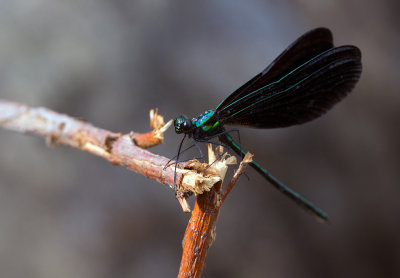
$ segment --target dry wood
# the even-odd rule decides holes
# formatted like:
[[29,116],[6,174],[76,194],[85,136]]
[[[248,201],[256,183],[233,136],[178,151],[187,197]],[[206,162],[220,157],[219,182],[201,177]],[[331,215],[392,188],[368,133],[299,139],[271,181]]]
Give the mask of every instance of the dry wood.
[[[49,145],[65,145],[91,153],[106,159],[113,164],[120,165],[170,187],[174,188],[174,175],[176,175],[177,190],[176,196],[184,211],[191,212],[186,200],[189,192],[193,192],[197,197],[195,205],[184,236],[182,259],[178,277],[199,277],[204,269],[208,250],[216,236],[216,223],[221,205],[251,160],[251,155],[247,154],[234,175],[232,179],[223,192],[221,187],[228,165],[233,163],[232,158],[228,158],[224,155],[210,167],[195,160],[179,163],[175,174],[175,164],[165,167],[169,160],[168,158],[158,155],[144,149],[164,142],[163,134],[171,123],[171,121],[165,125],[163,118],[154,111],[150,113],[152,131],[145,133],[135,133],[125,134],[117,133],[96,127],[85,121],[79,120],[53,111],[46,108],[34,108],[18,103],[0,100],[0,127],[11,130],[43,136]],[[212,152],[211,161],[216,160]]]

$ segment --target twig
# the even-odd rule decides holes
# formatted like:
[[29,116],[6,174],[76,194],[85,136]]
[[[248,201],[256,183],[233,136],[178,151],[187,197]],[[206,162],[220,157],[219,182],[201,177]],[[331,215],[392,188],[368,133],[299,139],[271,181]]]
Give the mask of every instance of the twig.
[[216,224],[219,212],[220,206],[217,205],[221,182],[219,182],[210,191],[198,196],[190,219],[184,235],[183,244],[183,251],[178,278],[188,277],[192,278],[199,277],[204,269],[208,250],[215,238],[216,232]]
[[60,114],[45,108],[33,108],[22,104],[0,100],[0,127],[24,133],[30,133],[45,137],[49,145],[57,145],[62,144],[94,154],[108,160],[112,163],[123,166],[131,170],[156,180],[161,183],[173,187],[175,173],[178,190],[176,195],[184,211],[190,211],[186,200],[188,196],[187,192],[191,191],[197,195],[196,203],[185,233],[183,243],[183,253],[178,277],[199,277],[204,269],[208,250],[216,236],[216,223],[221,205],[246,167],[247,163],[251,162],[251,154],[247,154],[230,182],[221,195],[221,184],[227,168],[226,164],[231,164],[231,160],[225,160],[225,155],[221,156],[224,160],[222,164],[218,161],[211,167],[194,160],[178,164],[177,173],[174,166],[165,167],[168,158],[157,155],[137,146],[138,145],[146,148],[163,142],[163,132],[169,127],[163,124],[163,120],[155,113],[151,114],[153,131],[143,134],[139,133],[121,134],[98,128],[85,121],[75,119],[66,115]]
[[[46,108],[34,108],[18,103],[0,100],[0,127],[24,133],[29,133],[39,135],[45,137],[49,145],[57,145],[62,144],[94,154],[103,158],[114,164],[123,166],[131,170],[146,176],[172,188],[174,185],[174,167],[165,167],[169,159],[138,147],[135,143],[136,142],[147,147],[162,142],[162,133],[167,127],[159,127],[151,132],[144,134],[125,135],[120,133],[116,133],[96,127],[87,122],[75,119],[66,115],[55,112]],[[201,171],[196,171],[196,161],[189,161],[178,164],[176,179],[178,187],[183,193],[188,190],[198,193],[209,189],[220,180],[217,176],[204,177]],[[182,204],[187,206],[184,200],[180,200]],[[188,212],[188,206],[183,210]],[[156,121],[160,124],[159,119]]]
[[250,163],[252,160],[253,155],[252,154],[248,152],[243,159],[240,164],[239,167],[235,172],[231,180],[225,188],[222,194],[221,199],[221,205],[225,200],[228,195],[229,195],[230,191],[231,191],[241,175],[243,174],[247,167],[248,163]]
[[150,112],[150,126],[153,130],[147,133],[137,133],[131,132],[129,135],[136,145],[142,148],[149,148],[156,145],[163,144],[164,142],[164,138],[163,133],[169,128],[173,121],[170,121],[166,124],[164,124],[164,118],[158,114],[158,109],[155,110],[151,109]]
[[183,239],[183,253],[178,278],[189,277],[193,278],[200,277],[205,267],[206,259],[209,248],[215,239],[216,235],[216,224],[221,205],[237,181],[240,176],[245,170],[247,165],[251,160],[252,155],[248,153],[240,164],[228,186],[227,186],[221,196],[221,187],[222,181],[216,184],[210,191],[198,196]]

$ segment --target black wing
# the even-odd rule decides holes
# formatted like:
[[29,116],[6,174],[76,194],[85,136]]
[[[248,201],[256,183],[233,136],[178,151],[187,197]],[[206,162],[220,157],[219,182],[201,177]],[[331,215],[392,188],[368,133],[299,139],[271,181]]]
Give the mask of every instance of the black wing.
[[295,68],[306,62],[315,56],[333,47],[333,41],[331,31],[325,28],[316,28],[304,34],[294,42],[272,62],[269,66],[230,95],[217,107],[217,111],[225,107],[236,100],[261,87],[270,82],[277,80]]
[[[231,102],[224,101],[217,109],[217,116],[223,124],[245,125],[260,128],[284,127],[309,121],[322,115],[343,98],[353,89],[359,78],[362,70],[361,61],[361,54],[358,48],[354,46],[343,46],[323,51],[317,54],[311,50],[314,56],[302,63],[296,63],[290,67],[290,57],[284,58],[290,52],[290,48],[283,53],[275,62],[260,74],[270,75],[274,78],[260,76],[267,82],[254,81],[258,86],[251,85],[251,90],[240,92],[240,97],[230,96]],[[280,73],[279,64],[285,66]],[[303,53],[303,57],[308,56]]]

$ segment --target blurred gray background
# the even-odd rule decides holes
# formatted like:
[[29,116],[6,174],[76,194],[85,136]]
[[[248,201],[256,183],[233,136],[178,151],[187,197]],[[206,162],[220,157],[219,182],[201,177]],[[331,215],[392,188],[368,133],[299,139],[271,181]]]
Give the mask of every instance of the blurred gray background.
[[[78,1],[22,0],[0,2],[0,98],[48,108],[84,119],[98,126],[117,132],[148,131],[148,110],[155,107],[168,119],[181,115],[195,116],[207,109],[213,108],[231,92],[263,69],[295,39],[312,28],[324,26],[332,30],[336,45],[355,44],[362,50],[364,70],[359,83],[353,93],[326,115],[310,123],[285,129],[263,130],[241,129],[242,145],[254,153],[262,165],[329,213],[331,224],[321,225],[273,188],[251,169],[247,172],[251,180],[242,178],[223,206],[217,227],[217,238],[210,250],[204,277],[400,277],[400,94],[399,90],[400,8],[399,1],[368,1],[356,0],[324,1],[180,1],[152,0],[130,1],[116,0]],[[42,138],[23,135],[0,129],[0,274],[1,278],[18,277],[177,277],[181,253],[181,242],[189,216],[182,213],[172,191],[154,181],[85,153],[65,147],[48,148]],[[151,150],[171,158],[175,154],[180,138],[171,130],[167,131],[165,144]]]

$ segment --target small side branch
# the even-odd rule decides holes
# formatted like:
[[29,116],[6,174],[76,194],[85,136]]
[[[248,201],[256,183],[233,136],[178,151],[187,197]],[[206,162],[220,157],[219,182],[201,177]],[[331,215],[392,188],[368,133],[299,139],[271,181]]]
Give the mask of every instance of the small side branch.
[[225,188],[221,196],[221,204],[223,203],[231,191],[241,175],[243,174],[246,169],[248,164],[252,162],[252,160],[253,154],[252,154],[248,152],[243,159],[240,164],[238,169],[235,172],[231,180]]
[[158,110],[150,109],[150,126],[153,130],[147,133],[136,133],[132,132],[129,134],[131,138],[137,146],[141,147],[146,149],[156,145],[163,144],[164,142],[164,138],[163,133],[172,125],[172,120],[165,124],[164,123],[164,118],[158,114]]

